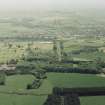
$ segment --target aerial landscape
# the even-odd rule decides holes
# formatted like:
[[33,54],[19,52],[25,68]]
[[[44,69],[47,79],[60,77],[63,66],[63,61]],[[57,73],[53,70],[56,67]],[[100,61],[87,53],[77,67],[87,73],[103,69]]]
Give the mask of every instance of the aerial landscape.
[[[59,8],[55,9],[40,10],[40,11],[32,9],[27,11],[25,10],[1,11],[0,9],[0,105],[105,105],[105,14],[104,12],[105,8],[86,8],[82,9],[75,8],[74,10],[71,6],[72,9],[63,9]],[[14,0],[10,0],[11,2]],[[33,0],[29,1],[32,2]],[[48,0],[46,1],[52,1]],[[40,2],[37,3],[40,4]]]

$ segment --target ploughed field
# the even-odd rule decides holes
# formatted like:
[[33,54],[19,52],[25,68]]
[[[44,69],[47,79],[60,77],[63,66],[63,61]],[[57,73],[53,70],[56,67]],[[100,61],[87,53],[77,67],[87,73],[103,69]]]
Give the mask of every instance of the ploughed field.
[[[32,83],[32,81],[36,78],[30,75],[18,75],[10,76],[6,77],[6,84],[4,86],[0,86],[0,105],[43,105],[47,98],[47,94],[51,94],[52,92],[52,88],[56,86],[63,87],[96,87],[94,86],[98,87],[105,86],[105,78],[103,77],[96,76],[94,75],[84,74],[68,73],[70,74],[64,73],[49,73],[47,74],[48,78],[47,79],[43,81],[43,83],[39,89],[26,90],[26,87],[28,83]],[[104,96],[102,97],[80,97],[81,105],[104,105],[105,103],[105,98]]]

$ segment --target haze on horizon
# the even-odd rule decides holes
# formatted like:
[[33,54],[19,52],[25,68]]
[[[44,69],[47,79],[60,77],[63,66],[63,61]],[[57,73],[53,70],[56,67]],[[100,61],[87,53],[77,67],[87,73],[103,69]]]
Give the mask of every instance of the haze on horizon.
[[11,11],[20,10],[18,11],[27,10],[25,11],[32,10],[63,10],[68,9],[66,10],[77,8],[75,9],[88,8],[86,9],[91,8],[97,8],[95,9],[105,8],[105,0],[0,0],[0,11]]

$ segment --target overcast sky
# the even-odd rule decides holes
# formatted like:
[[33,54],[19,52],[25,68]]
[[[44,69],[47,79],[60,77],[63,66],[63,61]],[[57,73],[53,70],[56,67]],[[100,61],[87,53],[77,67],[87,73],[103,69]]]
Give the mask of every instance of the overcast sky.
[[105,6],[105,0],[0,0],[0,10],[24,10],[39,9],[41,10],[46,9],[48,10],[53,9],[62,9],[60,8],[64,9],[77,8],[104,8]]

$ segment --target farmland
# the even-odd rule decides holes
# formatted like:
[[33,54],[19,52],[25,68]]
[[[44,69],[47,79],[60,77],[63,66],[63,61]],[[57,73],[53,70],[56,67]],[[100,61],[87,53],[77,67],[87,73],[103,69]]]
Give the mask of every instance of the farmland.
[[[101,87],[105,85],[105,78],[94,76],[96,75],[92,75],[86,74],[87,75],[83,74],[77,74],[73,73],[69,74],[65,73],[61,74],[63,73],[58,73],[56,74],[52,73],[50,74],[49,72],[48,77],[48,78],[52,83],[53,85],[57,87],[57,86],[64,87]],[[55,78],[52,78],[53,77]]]
[[[27,84],[32,82],[34,78],[33,76],[29,75],[22,75],[24,76],[18,75],[14,75],[16,76],[11,76],[6,78],[6,86],[0,86],[0,100],[1,98],[0,104],[7,105],[15,104],[16,105],[32,105],[36,104],[41,105],[43,104],[47,97],[48,96],[43,96],[43,95],[41,96],[40,94],[50,94],[51,90],[50,82],[49,84],[46,80],[43,85],[40,89],[27,91],[26,88]],[[15,94],[15,92],[20,93],[25,93],[29,94],[30,92],[30,95],[23,95],[25,94],[21,95]],[[39,94],[40,95],[33,96],[35,95],[31,95],[31,93]],[[6,98],[6,102],[5,100]],[[11,93],[8,93],[9,92]]]
[[[8,76],[6,77],[6,81],[4,86],[0,86],[0,97],[2,100],[1,102],[0,100],[0,104],[7,105],[15,104],[16,105],[41,105],[46,101],[48,94],[51,94],[54,87],[59,87],[57,86],[69,88],[82,87],[104,87],[105,85],[105,78],[103,77],[98,76],[95,74],[87,74],[69,73],[57,73],[53,72],[55,73],[47,73],[47,80],[46,78],[40,88],[36,89],[28,90],[26,89],[27,85],[28,84],[32,83],[33,80],[34,82],[35,77],[31,75],[20,75]],[[45,57],[46,57],[46,54],[44,53],[51,53],[53,50],[53,43],[35,42],[28,42],[24,41],[26,42],[5,43],[1,43],[0,48],[1,46],[0,57],[0,63],[3,64],[7,63],[7,61],[9,61],[14,58],[20,60],[17,62],[21,62],[19,64],[22,62],[21,59],[23,55],[23,54],[27,55],[27,48],[31,43],[31,47],[32,51],[34,48],[40,48],[40,50]],[[73,53],[71,58],[77,61],[83,61],[94,60],[98,58],[99,56],[103,60],[105,59],[104,54],[104,52],[101,52],[97,50],[98,51],[89,52],[83,51],[85,52],[81,52],[78,54]],[[86,45],[82,45],[82,44],[85,39],[79,39],[77,43],[75,43],[76,39],[72,40],[71,39],[71,43],[68,42],[70,41],[64,42],[65,49],[64,49],[66,53],[69,53],[73,51],[77,51],[85,46],[88,46],[90,43],[87,42]],[[93,96],[95,97],[80,97],[80,99],[81,105],[93,105],[95,99],[96,100],[97,99],[96,105],[100,105],[98,104],[102,101],[102,103],[101,105],[104,105],[105,101],[104,100],[105,96],[99,97]],[[92,39],[93,43],[93,46],[97,47],[99,49],[103,47],[104,45],[104,41],[102,41],[101,37],[99,41],[98,39],[95,43]],[[46,65],[46,62],[43,63],[42,61],[39,62],[43,64],[41,65]],[[64,67],[71,64],[65,64]],[[59,65],[62,66],[62,64],[59,64],[59,63],[55,65]],[[37,63],[38,62],[35,62],[35,66]],[[17,95],[19,94],[24,94],[22,95]],[[30,94],[31,95],[26,95],[26,94]],[[93,102],[91,101],[89,100],[93,100]],[[3,100],[6,99],[7,101]],[[30,57],[30,55],[27,56]],[[8,98],[11,97],[11,99]]]
[[[105,40],[104,29],[105,23],[104,16],[105,14],[100,13],[92,14],[89,11],[88,14],[81,12],[82,13],[74,12],[61,12],[55,11],[57,12],[52,12],[32,14],[29,16],[15,14],[7,18],[3,17],[0,17],[0,70],[1,75],[0,80],[1,84],[0,85],[0,105],[44,105],[49,95],[53,94],[53,88],[57,87],[64,88],[78,88],[105,87]],[[105,105],[105,96],[88,96],[84,97],[79,97],[81,105]],[[5,70],[9,67],[14,67],[15,69],[10,74],[11,70]],[[5,77],[4,81],[2,76],[6,76]],[[100,16],[102,21],[99,20]],[[91,14],[91,17],[88,15]]]
[[104,101],[105,97],[104,96],[96,97],[98,96],[94,97],[82,97],[80,98],[81,102],[81,105],[91,105],[95,104],[96,105],[100,105],[101,102],[101,105],[104,105],[105,101],[105,99]]
[[[46,101],[47,97],[47,95],[43,96],[43,94],[51,94],[54,87],[59,87],[57,86],[69,88],[82,87],[104,87],[105,85],[105,79],[104,77],[100,77],[94,74],[87,74],[69,73],[47,73],[47,79],[43,82],[42,86],[38,89],[26,90],[27,84],[31,83],[35,78],[35,77],[28,75],[18,75],[10,76],[6,77],[6,82],[4,86],[0,86],[0,93],[2,101],[0,101],[1,104],[7,105],[8,103],[11,105],[11,104],[22,105],[31,105],[35,104],[41,105]],[[53,52],[53,43],[52,45],[53,40],[51,43],[37,42],[28,42],[24,41],[26,42],[17,42],[5,43],[1,43],[0,60],[1,63],[6,63],[12,59],[18,59],[20,63],[22,55],[25,54],[27,55],[27,48],[31,43],[31,47],[32,51],[34,48],[40,48],[39,50],[43,53],[49,53]],[[66,42],[64,40],[64,50],[66,53],[70,53],[74,51],[78,51],[84,47],[85,46],[90,46],[98,48],[96,49],[104,48],[104,43],[103,38],[95,41],[91,39],[92,43],[92,46],[90,42],[85,43],[85,45],[82,45],[83,42],[86,42],[86,39],[78,39],[78,42],[75,38]],[[98,58],[102,58],[103,61],[105,58],[104,52],[100,52],[99,50],[91,52],[86,52],[84,49],[83,51],[85,52],[81,52],[77,54],[73,53],[72,54],[72,59],[79,61],[83,61],[86,60],[86,61],[90,60],[94,60]],[[87,104],[92,105],[92,104],[89,97],[80,97],[81,104],[83,105]],[[97,103],[97,105],[98,105],[98,102],[102,101],[104,103],[101,105],[104,105],[105,101],[103,100],[104,96],[102,97],[92,97],[91,101],[92,100],[98,99],[99,100]],[[31,94],[35,94],[35,96],[33,95],[23,95],[11,94],[12,91],[12,93]],[[11,92],[8,94],[2,94],[6,92]],[[4,98],[8,100],[7,101],[3,100]],[[11,99],[7,98],[10,97],[11,97]],[[65,63],[65,66],[63,67],[66,67],[66,65]],[[37,53],[38,51],[34,52]],[[29,57],[31,56],[29,55],[28,55]],[[44,64],[46,64],[45,61]],[[71,65],[69,64],[67,64],[67,65]],[[41,96],[36,96],[39,95]],[[20,101],[23,100],[22,102]]]
[[[56,86],[77,87],[90,87],[95,86],[100,87],[105,85],[105,78],[94,76],[96,75],[90,75],[84,74],[86,75],[80,74],[64,74],[60,73],[54,74],[55,73],[50,73],[49,72],[47,81],[44,82],[40,89],[34,90],[26,91],[26,87],[27,83],[30,83],[34,78],[33,76],[27,75],[22,75],[24,76],[19,75],[11,76],[6,78],[6,86],[0,86],[0,100],[1,98],[0,104],[9,105],[13,104],[18,105],[29,105],[27,104],[33,105],[35,104],[42,105],[45,101],[47,97],[48,96],[43,96],[25,95],[9,94],[3,93],[1,92],[6,92],[10,91],[24,93],[25,91],[25,93],[29,92],[27,93],[44,94],[50,94],[52,89],[52,87]],[[101,101],[103,103],[100,105],[104,105],[105,102],[104,97],[105,99],[104,95],[103,97],[80,97],[81,103],[81,105],[85,105],[85,104],[89,105],[93,105],[93,103],[96,103],[96,105],[99,105]],[[97,102],[95,101],[97,98]],[[5,100],[6,98],[6,102]]]

